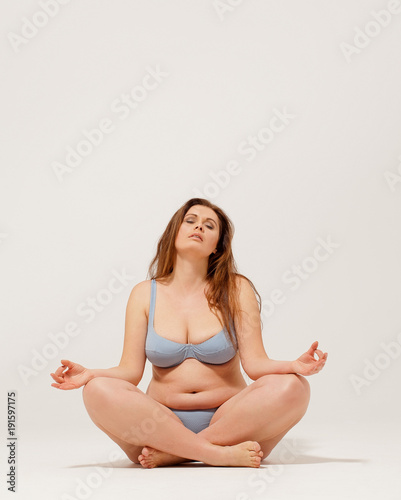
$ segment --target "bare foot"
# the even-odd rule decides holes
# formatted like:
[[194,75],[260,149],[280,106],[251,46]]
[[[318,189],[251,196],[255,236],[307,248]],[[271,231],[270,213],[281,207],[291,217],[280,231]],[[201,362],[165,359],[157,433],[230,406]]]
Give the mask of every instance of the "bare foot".
[[259,468],[263,455],[260,444],[255,441],[246,441],[236,445],[230,446],[219,446],[221,450],[211,465],[223,466],[246,467],[252,467]]
[[173,465],[194,460],[188,459],[167,453],[153,448],[148,446],[142,448],[142,453],[137,457],[142,466],[146,468],[153,468],[158,466],[162,466]]
[[[223,446],[215,445],[217,453],[215,458],[208,462],[210,465],[219,466],[250,467],[259,468],[263,455],[259,443],[255,441],[248,441],[232,446]],[[147,446],[142,449],[142,454],[137,458],[143,467],[150,468],[176,464],[195,460],[186,459]]]

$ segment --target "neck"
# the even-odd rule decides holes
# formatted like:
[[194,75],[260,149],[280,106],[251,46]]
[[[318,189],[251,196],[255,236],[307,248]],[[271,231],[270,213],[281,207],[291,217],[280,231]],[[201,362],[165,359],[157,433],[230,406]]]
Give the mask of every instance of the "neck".
[[197,292],[200,288],[204,289],[207,273],[208,263],[208,259],[199,259],[199,257],[192,258],[188,256],[183,257],[177,253],[173,271],[170,276],[169,283],[175,288],[178,293],[189,294]]

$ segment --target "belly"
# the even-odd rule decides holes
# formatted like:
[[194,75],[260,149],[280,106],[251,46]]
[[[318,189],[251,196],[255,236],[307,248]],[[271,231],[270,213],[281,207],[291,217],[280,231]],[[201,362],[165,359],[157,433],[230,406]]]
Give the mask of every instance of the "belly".
[[232,360],[222,365],[216,365],[204,364],[193,358],[188,358],[178,366],[170,368],[160,368],[153,365],[153,375],[146,392],[152,398],[168,407],[178,409],[205,409],[219,406],[247,386],[239,367],[239,359],[236,355]]

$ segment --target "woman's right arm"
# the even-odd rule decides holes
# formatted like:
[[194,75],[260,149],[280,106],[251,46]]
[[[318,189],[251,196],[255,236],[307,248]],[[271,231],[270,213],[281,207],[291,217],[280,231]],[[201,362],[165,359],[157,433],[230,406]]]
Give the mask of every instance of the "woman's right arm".
[[[138,385],[143,375],[146,361],[145,346],[147,327],[146,305],[147,303],[146,297],[149,292],[149,282],[144,281],[139,283],[133,288],[129,297],[126,309],[125,328],[123,351],[119,365],[108,369],[88,369],[78,364],[65,359],[61,359],[62,365],[55,372],[50,374],[56,383],[50,384],[54,387],[61,389],[72,389],[81,387],[94,377],[104,377],[119,378],[130,382],[135,385]],[[68,371],[64,371],[67,367]]]

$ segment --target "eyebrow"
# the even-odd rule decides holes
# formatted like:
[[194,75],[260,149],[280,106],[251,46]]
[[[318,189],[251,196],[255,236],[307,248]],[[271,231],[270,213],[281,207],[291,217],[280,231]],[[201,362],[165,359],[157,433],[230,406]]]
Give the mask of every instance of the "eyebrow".
[[[213,221],[216,225],[217,227],[217,223],[213,220],[215,219],[213,219],[209,217],[210,218],[206,218],[206,220],[209,220]],[[195,214],[192,214],[192,213],[190,214],[186,214],[186,216],[192,215],[196,217],[199,215]]]

